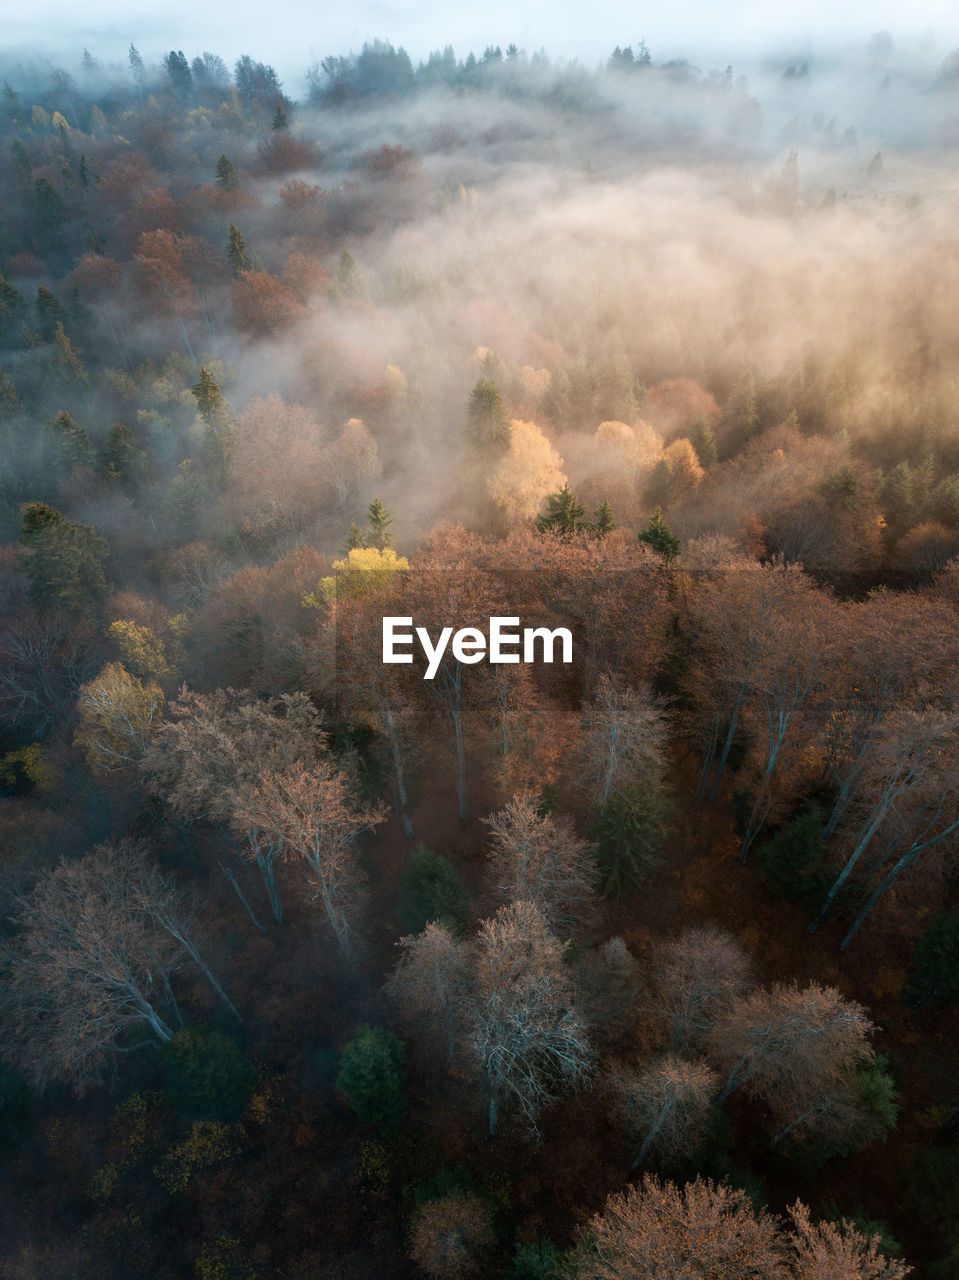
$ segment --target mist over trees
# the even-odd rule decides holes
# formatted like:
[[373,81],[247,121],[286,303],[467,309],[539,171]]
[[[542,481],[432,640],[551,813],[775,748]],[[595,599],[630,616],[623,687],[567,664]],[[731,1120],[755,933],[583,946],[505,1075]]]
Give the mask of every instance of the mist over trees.
[[[321,58],[292,86],[252,51],[234,62],[187,46],[109,66],[90,48],[63,65],[0,55],[0,1156],[0,1273],[24,1276],[157,1276],[741,1277],[871,1280],[951,1276],[959,1248],[956,1073],[959,796],[959,459],[954,172],[959,112],[957,57],[879,31],[856,52],[704,69],[622,38],[597,68],[504,44],[465,55],[444,44],[419,63],[385,39]],[[383,663],[383,618],[408,619],[446,647]],[[493,617],[533,630],[533,661],[486,662]],[[545,657],[557,628],[571,633],[573,660]]]

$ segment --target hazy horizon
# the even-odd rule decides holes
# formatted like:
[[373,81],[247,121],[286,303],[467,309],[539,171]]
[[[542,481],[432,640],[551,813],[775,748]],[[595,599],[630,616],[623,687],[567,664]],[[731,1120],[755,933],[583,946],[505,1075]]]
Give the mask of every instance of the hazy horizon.
[[757,0],[719,8],[688,0],[638,15],[622,2],[604,9],[601,21],[569,0],[548,6],[544,0],[529,0],[519,9],[498,2],[466,15],[432,3],[386,4],[374,0],[320,17],[296,1],[273,5],[267,26],[260,5],[233,5],[228,22],[180,2],[149,14],[135,12],[128,3],[110,0],[84,12],[82,21],[67,0],[55,0],[41,12],[19,3],[6,18],[0,51],[7,57],[45,57],[78,62],[84,46],[104,65],[124,62],[131,42],[149,61],[176,47],[191,57],[208,49],[230,61],[249,51],[274,64],[293,92],[299,92],[306,66],[331,54],[358,53],[365,42],[380,39],[405,48],[414,63],[426,59],[431,50],[451,44],[459,57],[513,42],[530,55],[542,48],[552,59],[580,59],[587,67],[605,59],[615,45],[637,45],[644,39],[657,61],[683,57],[711,66],[752,63],[764,56],[825,58],[864,50],[871,35],[888,30],[899,55],[909,52],[940,60],[959,43],[959,12],[943,0],[929,0],[911,8],[905,21],[901,6],[888,0],[872,4],[859,0],[840,11],[826,0],[782,6],[773,14]]

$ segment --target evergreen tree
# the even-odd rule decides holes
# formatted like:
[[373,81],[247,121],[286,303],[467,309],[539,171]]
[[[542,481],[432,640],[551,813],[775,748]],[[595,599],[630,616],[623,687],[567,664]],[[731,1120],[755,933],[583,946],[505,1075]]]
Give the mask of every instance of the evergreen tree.
[[492,380],[480,378],[471,391],[468,407],[466,433],[472,445],[480,450],[495,450],[505,452],[510,443],[510,426],[500,393]]
[[223,397],[220,387],[206,366],[201,366],[199,382],[192,387],[191,391],[197,403],[199,416],[205,424],[208,458],[212,471],[221,484],[225,478],[231,434],[232,411],[228,401]]
[[174,94],[181,99],[186,98],[191,92],[193,81],[192,73],[187,59],[182,51],[171,51],[163,60]]
[[368,521],[370,528],[367,545],[381,551],[392,545],[392,536],[389,531],[389,527],[393,522],[393,517],[377,495],[368,507]]
[[215,182],[222,189],[226,191],[233,191],[239,188],[239,178],[235,167],[225,154],[221,154],[217,162],[215,172]]
[[35,310],[38,331],[42,339],[47,342],[53,341],[56,335],[57,326],[62,323],[65,318],[65,312],[59,300],[53,292],[44,286],[38,286]]
[[541,533],[551,532],[565,534],[572,534],[589,526],[583,520],[585,507],[577,502],[575,494],[571,491],[567,482],[559,493],[550,495],[546,499],[547,509],[546,513],[537,517],[534,523],[537,531]]
[[401,1119],[405,1108],[404,1091],[404,1066],[405,1046],[387,1028],[363,1026],[342,1051],[336,1084],[362,1123],[384,1129],[392,1127]]
[[700,463],[704,469],[708,469],[718,461],[718,451],[712,427],[707,417],[703,414],[695,422],[689,432],[689,438],[695,450]]
[[131,43],[129,49],[128,58],[131,70],[132,77],[137,89],[139,97],[143,98],[146,79],[144,64],[141,56],[135,46]]
[[657,552],[669,563],[678,556],[681,549],[680,539],[674,536],[665,525],[662,514],[661,508],[657,506],[653,512],[648,527],[638,535],[638,540],[650,546]]
[[253,264],[247,252],[245,241],[237,227],[231,222],[229,226],[228,239],[228,261],[235,277],[243,272],[251,271]]
[[281,105],[278,105],[275,110],[271,125],[272,130],[280,132],[288,130],[288,121],[286,113]]
[[618,524],[614,521],[612,508],[608,499],[604,498],[595,511],[594,522],[590,528],[596,536],[603,537],[618,528]]
[[86,429],[77,422],[68,411],[62,411],[47,424],[56,437],[58,461],[65,471],[75,466],[89,465],[95,456]]
[[16,568],[30,579],[29,595],[38,604],[58,603],[73,611],[86,612],[96,608],[105,596],[107,587],[103,566],[109,555],[109,547],[92,526],[71,523],[59,512],[41,501],[24,505],[20,541],[30,552],[17,557]]

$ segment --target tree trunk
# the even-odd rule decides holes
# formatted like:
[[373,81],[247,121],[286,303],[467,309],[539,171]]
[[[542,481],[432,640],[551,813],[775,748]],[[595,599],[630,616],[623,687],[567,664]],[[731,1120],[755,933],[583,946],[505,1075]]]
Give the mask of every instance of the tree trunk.
[[743,705],[743,694],[741,690],[737,696],[715,775],[707,797],[709,801],[715,801],[730,756]]
[[414,838],[414,831],[408,815],[408,807],[402,758],[392,712],[388,710],[386,720],[389,732],[400,820],[405,835],[408,840]]

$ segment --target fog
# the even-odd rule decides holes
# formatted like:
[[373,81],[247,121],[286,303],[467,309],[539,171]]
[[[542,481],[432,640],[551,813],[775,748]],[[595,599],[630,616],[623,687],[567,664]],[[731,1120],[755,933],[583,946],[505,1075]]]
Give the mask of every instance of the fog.
[[854,0],[841,6],[822,0],[792,1],[773,6],[756,0],[717,4],[688,0],[641,10],[620,0],[595,10],[569,0],[528,0],[521,6],[496,2],[465,9],[411,0],[401,3],[364,3],[323,8],[289,0],[270,6],[268,23],[261,4],[242,0],[225,11],[176,2],[152,10],[113,0],[82,8],[62,0],[43,6],[42,17],[22,0],[5,7],[2,47],[13,52],[30,51],[62,58],[87,46],[105,61],[121,61],[132,41],[146,57],[158,57],[173,46],[191,55],[212,48],[230,61],[249,51],[274,64],[297,92],[305,66],[332,53],[358,52],[364,43],[380,37],[406,49],[414,61],[426,58],[431,49],[451,44],[460,58],[491,45],[514,43],[531,54],[543,47],[552,58],[579,59],[589,67],[604,59],[615,45],[637,44],[643,38],[661,60],[681,57],[722,66],[752,64],[767,54],[822,57],[860,47],[872,32],[887,29],[902,48],[943,54],[959,42],[959,15],[950,0],[924,0],[905,9],[895,0]]

